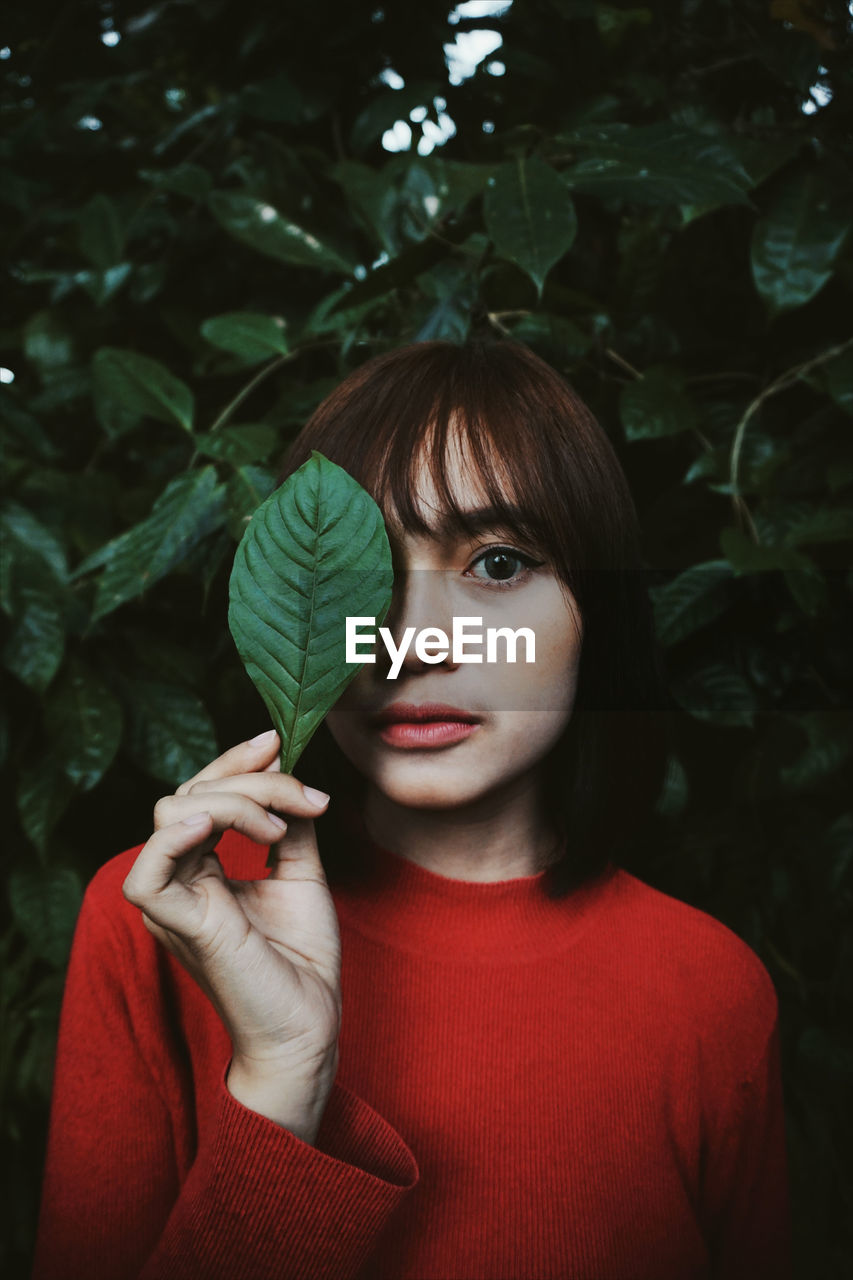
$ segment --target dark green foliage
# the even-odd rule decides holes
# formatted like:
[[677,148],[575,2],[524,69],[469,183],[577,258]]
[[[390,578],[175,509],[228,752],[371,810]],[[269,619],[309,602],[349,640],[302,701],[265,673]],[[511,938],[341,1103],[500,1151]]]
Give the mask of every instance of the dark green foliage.
[[[656,613],[681,716],[642,875],[726,922],[760,954],[779,989],[799,1275],[838,1277],[850,1250],[849,1098],[853,1092],[851,892],[853,815],[841,782],[850,766],[853,311],[852,184],[844,124],[852,106],[847,6],[788,0],[672,0],[646,8],[581,0],[519,0],[501,17],[447,24],[448,3],[279,5],[218,0],[60,4],[37,0],[6,15],[4,139],[0,156],[7,268],[1,363],[16,375],[0,392],[4,452],[0,733],[7,893],[3,909],[0,1063],[9,1182],[0,1234],[11,1243],[7,1274],[25,1270],[33,1233],[61,978],[82,887],[102,861],[150,835],[153,803],[224,748],[267,727],[268,714],[241,665],[226,625],[228,579],[235,546],[251,514],[272,490],[282,449],[323,396],[366,356],[418,339],[502,332],[528,343],[570,378],[598,415],[626,468],[641,516]],[[441,45],[480,25],[502,31],[504,76],[482,67],[464,83],[450,84]],[[416,109],[412,151],[383,151],[382,132]],[[427,156],[413,148],[447,108],[457,135]],[[390,66],[406,83],[394,90],[379,75]]]

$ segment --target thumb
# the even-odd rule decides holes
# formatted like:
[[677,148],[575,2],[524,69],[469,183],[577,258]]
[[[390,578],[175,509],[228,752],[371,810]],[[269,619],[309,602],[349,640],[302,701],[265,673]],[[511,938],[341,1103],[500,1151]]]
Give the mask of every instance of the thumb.
[[270,879],[316,880],[326,883],[325,873],[320,858],[314,823],[314,819],[288,816],[286,834],[279,840],[271,844],[269,849]]

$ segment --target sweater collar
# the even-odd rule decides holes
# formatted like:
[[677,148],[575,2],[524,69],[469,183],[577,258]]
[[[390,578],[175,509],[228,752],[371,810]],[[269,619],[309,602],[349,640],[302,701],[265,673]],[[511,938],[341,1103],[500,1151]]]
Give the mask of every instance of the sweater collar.
[[546,870],[530,876],[487,882],[460,880],[438,874],[377,843],[368,834],[360,815],[347,816],[352,835],[351,858],[358,871],[352,882],[332,888],[341,921],[368,938],[409,952],[449,961],[522,962],[569,947],[587,930],[604,900],[618,888],[619,870],[610,862],[601,874],[556,900],[546,895]]

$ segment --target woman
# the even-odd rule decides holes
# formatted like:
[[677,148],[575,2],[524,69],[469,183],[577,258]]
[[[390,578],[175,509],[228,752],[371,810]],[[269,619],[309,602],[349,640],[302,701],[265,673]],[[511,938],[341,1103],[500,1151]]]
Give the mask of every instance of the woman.
[[317,410],[287,454],[282,480],[317,449],[364,484],[383,507],[395,561],[395,596],[387,624],[397,641],[407,627],[451,629],[454,616],[535,632],[535,662],[424,660],[411,648],[393,685],[380,648],[333,708],[299,763],[300,780],[280,773],[275,732],[233,747],[156,805],[152,838],[106,863],[91,882],[78,920],[63,1006],[35,1275],[38,1280],[363,1277],[618,1280],[787,1275],[787,1191],[775,988],[757,956],[720,922],[651,888],[623,868],[660,786],[666,742],[661,670],[641,569],[635,513],[623,474],[605,434],[560,376],[518,343],[421,343],[372,359],[349,376]]

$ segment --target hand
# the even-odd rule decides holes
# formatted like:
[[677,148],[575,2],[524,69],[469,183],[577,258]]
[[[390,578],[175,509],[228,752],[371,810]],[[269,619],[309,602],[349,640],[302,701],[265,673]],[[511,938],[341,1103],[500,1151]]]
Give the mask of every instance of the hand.
[[[339,927],[320,857],[312,819],[324,811],[329,799],[314,800],[295,777],[279,772],[279,736],[273,731],[262,740],[235,745],[154,807],[155,832],[142,849],[123,884],[124,897],[142,910],[145,927],[178,959],[206,993],[225,1024],[233,1045],[232,1072],[242,1082],[276,1082],[296,1093],[315,1084],[327,1094],[335,1076],[341,1013]],[[274,865],[267,880],[228,881],[214,847],[221,832],[232,827],[269,848]],[[287,824],[269,810],[291,815]]]

